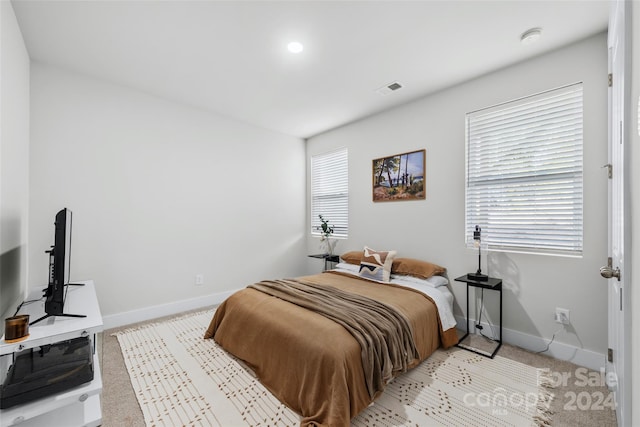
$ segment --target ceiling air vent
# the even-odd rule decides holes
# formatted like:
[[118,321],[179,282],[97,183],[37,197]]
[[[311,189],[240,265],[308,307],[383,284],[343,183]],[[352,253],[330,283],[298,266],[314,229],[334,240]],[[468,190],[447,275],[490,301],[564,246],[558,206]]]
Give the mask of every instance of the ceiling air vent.
[[386,85],[380,88],[376,89],[377,93],[384,96],[389,94],[402,88],[403,86],[398,82],[393,82],[391,83]]

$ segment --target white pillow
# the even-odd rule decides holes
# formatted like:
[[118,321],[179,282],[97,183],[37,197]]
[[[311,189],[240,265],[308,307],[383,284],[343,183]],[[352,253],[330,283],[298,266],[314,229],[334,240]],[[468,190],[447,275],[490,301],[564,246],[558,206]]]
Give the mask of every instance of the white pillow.
[[437,276],[432,276],[427,279],[418,278],[413,276],[403,275],[392,275],[391,280],[397,280],[398,282],[413,283],[421,285],[426,285],[435,288],[442,286],[446,286],[449,282],[447,278],[443,276],[435,275]]
[[425,281],[434,287],[446,286],[449,282],[447,278],[443,276],[438,275],[434,275],[427,279]]
[[357,274],[359,271],[359,265],[352,264],[340,262],[336,264],[334,268],[337,270],[341,270],[351,272]]
[[[446,277],[437,275],[432,276],[427,279],[418,278],[413,276],[391,274],[391,280],[397,280],[398,282],[413,283],[425,285],[435,288],[442,286],[446,286],[449,282]],[[341,262],[336,264],[334,268],[335,270],[347,272],[354,274],[358,274],[359,270],[359,265]]]

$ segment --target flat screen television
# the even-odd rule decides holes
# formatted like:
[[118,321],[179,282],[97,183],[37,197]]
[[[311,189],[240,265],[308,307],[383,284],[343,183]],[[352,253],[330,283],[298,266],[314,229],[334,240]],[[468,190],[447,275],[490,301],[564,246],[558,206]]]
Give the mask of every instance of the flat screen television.
[[32,322],[33,324],[52,316],[79,317],[87,317],[83,315],[64,313],[64,307],[66,296],[68,286],[75,285],[69,281],[71,262],[72,213],[69,209],[65,208],[56,213],[55,222],[54,244],[50,250],[46,251],[49,255],[49,274],[48,285],[45,292],[44,297],[46,297],[44,307],[46,315]]

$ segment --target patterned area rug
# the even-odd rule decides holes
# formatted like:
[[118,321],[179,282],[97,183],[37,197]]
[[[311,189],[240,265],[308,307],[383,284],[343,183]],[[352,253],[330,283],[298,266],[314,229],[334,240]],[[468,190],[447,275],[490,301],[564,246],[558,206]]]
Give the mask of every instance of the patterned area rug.
[[[222,349],[212,340],[203,340],[203,335],[215,310],[207,310],[114,333],[120,345],[131,381],[147,425],[154,426],[200,425],[205,426],[298,426],[300,417],[279,401],[260,383],[248,367]],[[374,403],[352,420],[352,426],[508,426],[549,425],[552,394],[548,389],[549,380],[547,372],[498,356],[494,360],[457,348],[438,351],[416,368],[393,380]]]

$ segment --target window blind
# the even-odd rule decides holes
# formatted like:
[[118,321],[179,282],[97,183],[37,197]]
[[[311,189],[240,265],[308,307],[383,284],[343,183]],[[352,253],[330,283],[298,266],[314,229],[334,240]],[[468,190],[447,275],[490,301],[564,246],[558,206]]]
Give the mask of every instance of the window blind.
[[466,168],[466,236],[471,236],[476,224],[482,228],[482,240],[491,249],[508,251],[581,255],[583,247],[583,84],[579,83],[466,114],[467,157]]
[[329,225],[334,227],[333,236],[342,237],[348,237],[348,152],[346,147],[332,152],[315,155],[311,157],[311,230],[312,234],[320,234],[321,230],[319,216],[322,215],[325,220],[329,221]]

